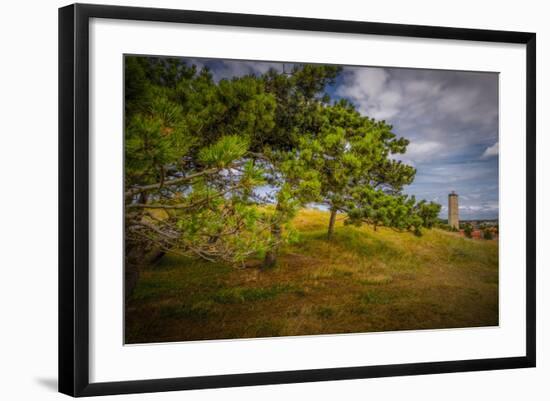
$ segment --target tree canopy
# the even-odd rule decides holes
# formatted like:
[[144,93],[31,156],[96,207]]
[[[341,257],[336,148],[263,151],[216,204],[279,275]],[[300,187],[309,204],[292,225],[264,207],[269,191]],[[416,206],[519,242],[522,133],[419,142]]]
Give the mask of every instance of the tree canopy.
[[326,91],[340,73],[340,67],[319,65],[295,65],[289,74],[271,70],[261,75],[250,75],[215,81],[207,68],[199,70],[176,59],[126,56],[125,61],[125,192],[126,256],[128,263],[136,263],[152,250],[179,253],[208,260],[242,264],[250,257],[265,257],[265,265],[274,265],[280,244],[292,238],[291,219],[300,208],[311,203],[324,204],[331,212],[327,234],[332,235],[336,213],[344,213],[348,224],[368,224],[421,234],[421,227],[432,228],[441,206],[403,195],[403,188],[414,181],[415,169],[394,157],[407,151],[408,140],[395,136],[390,125],[363,115],[347,100],[332,100]]

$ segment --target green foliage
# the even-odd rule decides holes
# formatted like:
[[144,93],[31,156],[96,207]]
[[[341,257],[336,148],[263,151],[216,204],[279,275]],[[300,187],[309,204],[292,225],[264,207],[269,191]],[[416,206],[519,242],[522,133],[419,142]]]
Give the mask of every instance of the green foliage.
[[335,66],[315,65],[295,65],[290,74],[282,74],[272,70],[267,72],[263,77],[266,92],[273,96],[276,100],[275,117],[275,124],[272,130],[261,138],[261,145],[280,150],[290,150],[295,149],[300,139],[304,133],[315,131],[321,122],[318,112],[321,105],[325,103],[326,97],[323,92],[326,86],[334,82],[341,69]]
[[143,107],[145,111],[133,114],[127,118],[127,124],[125,133],[126,169],[126,175],[127,185],[138,184],[145,184],[158,181],[164,178],[163,173],[164,167],[178,162],[182,155],[187,154],[194,142],[194,138],[185,129],[180,120],[182,111],[180,107],[168,99],[160,91],[153,101]]
[[366,186],[355,188],[352,193],[352,198],[346,203],[345,207],[348,211],[348,220],[344,223],[358,225],[365,223],[373,225],[374,227],[381,226],[389,227],[400,231],[411,230],[414,234],[418,236],[422,235],[421,228],[432,228],[436,222],[441,206],[432,202],[428,203],[424,201],[416,202],[415,198],[404,195],[397,195],[389,194],[381,190],[376,190]]
[[[153,249],[241,265],[249,258],[265,256],[273,261],[281,244],[297,241],[297,235],[290,222],[299,209],[312,202],[325,203],[332,210],[347,213],[347,224],[385,226],[401,231],[410,230],[420,236],[422,227],[431,228],[436,222],[441,207],[435,203],[419,202],[402,194],[403,187],[413,182],[416,170],[391,156],[406,152],[408,140],[396,137],[387,123],[361,115],[354,105],[344,100],[333,102],[325,92],[327,85],[333,83],[340,71],[339,67],[316,65],[294,65],[290,74],[270,70],[261,76],[252,75],[215,82],[207,69],[186,65],[178,59],[126,56],[125,61],[125,182],[127,259],[137,263],[144,252]],[[266,184],[273,189],[273,194],[260,196],[257,191]]]
[[415,205],[416,212],[418,216],[422,219],[422,226],[428,228],[432,228],[437,225],[438,220],[438,216],[441,210],[441,205],[434,202],[427,202],[422,200]]
[[[445,223],[446,224],[441,224],[441,223],[437,226],[440,228],[447,231],[454,232],[458,232],[459,230],[455,227]],[[462,224],[461,225],[462,227]]]
[[472,238],[473,228],[473,226],[471,224],[467,223],[464,227],[464,233],[467,238]]
[[[298,149],[303,158],[318,174],[321,202],[326,203],[330,210],[347,213],[351,224],[367,223],[376,226],[382,225],[402,230],[411,229],[419,236],[421,226],[431,228],[435,222],[440,209],[439,205],[423,202],[416,205],[401,194],[403,186],[412,183],[416,172],[414,168],[396,160],[390,159],[390,155],[405,152],[408,141],[403,138],[397,138],[391,131],[392,127],[386,124],[361,115],[349,102],[342,100],[330,105],[320,105],[316,111],[318,126],[298,141]],[[329,225],[329,235],[333,231]]]
[[230,136],[224,136],[212,145],[206,146],[199,151],[198,156],[198,161],[209,167],[213,167],[224,168],[234,161],[243,157],[248,149],[248,141],[244,138],[234,135]]
[[485,228],[483,231],[483,239],[488,240],[492,240],[493,238],[493,233],[490,228]]
[[[214,83],[208,71],[186,66],[178,60],[137,57],[126,57],[126,121],[125,138],[127,257],[138,262],[143,252],[154,249],[196,256],[212,261],[219,260],[242,264],[249,256],[265,252],[269,244],[268,215],[257,209],[250,200],[255,188],[265,183],[264,171],[245,156],[256,137],[273,128],[275,104],[274,98],[265,92],[263,82],[260,78],[246,77]],[[153,185],[149,190],[139,190],[146,185]]]

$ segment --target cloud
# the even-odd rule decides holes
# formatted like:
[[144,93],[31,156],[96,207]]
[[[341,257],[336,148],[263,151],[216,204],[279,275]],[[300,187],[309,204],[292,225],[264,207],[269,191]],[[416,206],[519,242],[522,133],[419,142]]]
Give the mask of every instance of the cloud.
[[440,214],[443,219],[447,217],[447,196],[453,189],[459,194],[459,206],[461,206],[461,218],[473,219],[478,218],[498,218],[498,202],[499,198],[498,183],[498,160],[494,158],[483,162],[479,158],[475,161],[468,160],[463,162],[450,163],[445,160],[427,160],[416,165],[417,173],[413,184],[405,188],[406,193],[413,195],[418,199],[431,199],[438,197],[443,207]]
[[422,141],[416,141],[410,143],[407,148],[406,158],[416,163],[427,160],[433,159],[440,155],[444,148],[444,144],[438,142],[432,141],[420,142]]
[[482,213],[488,215],[498,216],[498,204],[490,203],[481,203],[483,204],[465,205],[459,205],[459,209],[463,217],[470,217],[474,215]]
[[[406,153],[394,157],[414,166],[417,171],[415,181],[404,190],[420,199],[440,199],[443,207],[439,216],[446,218],[447,209],[446,204],[447,195],[452,189],[460,193],[461,218],[469,219],[498,217],[498,157],[498,130],[498,75],[472,72],[379,68],[367,68],[371,72],[359,73],[356,67],[349,71],[346,66],[342,87],[337,90],[338,95],[346,96],[356,104],[360,111],[374,118],[384,117],[391,124],[396,135],[406,137],[410,142]],[[480,153],[485,154],[480,161]],[[378,74],[371,70],[379,70]]]
[[494,156],[498,156],[499,154],[499,142],[496,142],[496,143],[489,147],[487,147],[483,154],[482,153],[481,159],[487,159]]
[[387,119],[399,112],[399,106],[402,100],[402,95],[398,88],[391,88],[389,82],[390,75],[385,69],[364,67],[355,68],[347,67],[344,72],[344,77],[343,84],[338,87],[335,94],[349,99],[356,104],[360,112],[376,119]]
[[[395,133],[410,140],[412,145],[403,157],[416,161],[421,159],[408,155],[416,151],[413,144],[417,142],[420,154],[425,143],[439,143],[444,145],[436,151],[431,150],[431,157],[439,159],[454,157],[461,158],[479,151],[479,147],[498,141],[498,74],[472,72],[370,67],[344,67],[342,77],[334,91],[335,95],[349,99],[355,104],[360,112],[371,117],[388,121],[394,128]],[[478,159],[479,153],[471,159]]]

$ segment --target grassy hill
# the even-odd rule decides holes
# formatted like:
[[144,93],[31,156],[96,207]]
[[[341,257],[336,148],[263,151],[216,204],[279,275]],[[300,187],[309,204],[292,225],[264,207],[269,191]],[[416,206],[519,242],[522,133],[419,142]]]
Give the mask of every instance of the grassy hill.
[[457,234],[435,229],[425,231],[422,237],[381,228],[342,226],[343,215],[338,217],[334,239],[328,243],[326,236],[328,213],[316,210],[302,210],[293,222],[300,234],[298,242],[284,247],[277,267],[264,271],[254,267],[244,269],[168,255],[144,270],[132,297],[126,303],[126,343],[132,343],[341,333],[488,326],[498,325],[498,242],[466,239]]

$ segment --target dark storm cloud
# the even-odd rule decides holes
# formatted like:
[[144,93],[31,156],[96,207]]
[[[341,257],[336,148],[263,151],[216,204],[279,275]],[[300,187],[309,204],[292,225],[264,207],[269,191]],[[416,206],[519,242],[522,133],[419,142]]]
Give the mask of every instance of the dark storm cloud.
[[[411,140],[406,154],[395,156],[417,168],[417,175],[414,183],[406,189],[406,193],[413,194],[419,199],[433,200],[443,205],[441,217],[446,217],[447,195],[453,190],[459,193],[461,219],[498,218],[498,74],[470,72],[368,67],[344,67],[342,73],[328,91],[333,98],[346,98],[356,105],[361,113],[377,119],[383,119],[393,125],[395,134]],[[207,66],[216,80],[266,72],[271,68],[283,72],[283,63],[198,59],[186,60],[200,68]],[[293,64],[287,63],[284,70],[290,70]]]

